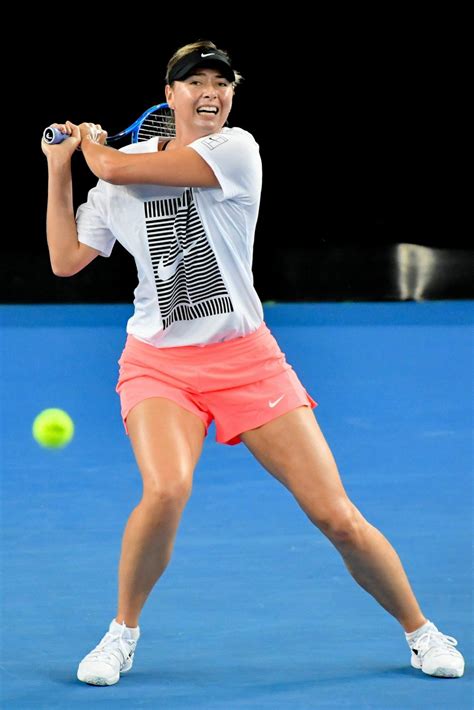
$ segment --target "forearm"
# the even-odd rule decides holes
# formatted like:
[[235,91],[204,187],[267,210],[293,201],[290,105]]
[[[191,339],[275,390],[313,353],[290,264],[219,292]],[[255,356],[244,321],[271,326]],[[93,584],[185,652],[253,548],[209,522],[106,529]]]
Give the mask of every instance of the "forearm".
[[217,178],[211,168],[198,153],[188,147],[183,147],[163,153],[158,151],[145,153],[126,153],[101,145],[87,136],[82,140],[81,149],[89,168],[99,178],[109,183],[118,185],[137,184],[151,184],[190,187],[215,187],[219,185]]
[[48,163],[49,172],[48,185],[48,196],[46,226],[47,232],[47,240],[52,270],[58,276],[67,275],[73,262],[73,257],[79,246],[73,203],[72,181],[70,161],[64,162],[58,162],[51,159]]
[[217,187],[219,183],[212,169],[204,159],[195,151],[191,148],[184,146],[165,152],[156,150],[151,152],[137,153],[127,153],[102,145],[102,141],[106,133],[96,124],[84,123],[79,126],[82,138],[81,149],[88,166],[95,176],[109,183],[117,185],[142,184],[152,184],[185,187]]

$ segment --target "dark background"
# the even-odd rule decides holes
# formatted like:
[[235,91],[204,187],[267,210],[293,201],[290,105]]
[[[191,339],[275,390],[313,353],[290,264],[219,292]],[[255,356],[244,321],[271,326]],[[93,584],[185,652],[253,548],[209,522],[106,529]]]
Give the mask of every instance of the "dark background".
[[[4,302],[131,302],[136,281],[134,261],[117,243],[110,259],[98,258],[80,274],[66,280],[53,276],[49,264],[45,234],[47,170],[39,142],[43,128],[55,121],[97,121],[111,133],[121,130],[151,105],[163,99],[166,62],[179,46],[198,39],[210,39],[230,53],[235,67],[246,79],[237,89],[230,123],[251,131],[260,145],[264,170],[264,185],[255,245],[254,270],[256,288],[262,300],[387,300],[413,298],[469,298],[474,295],[471,242],[467,230],[459,229],[449,196],[431,170],[431,153],[428,148],[438,119],[424,120],[423,104],[431,75],[437,72],[436,54],[426,63],[405,26],[402,33],[394,18],[371,15],[309,18],[308,12],[292,8],[291,18],[268,8],[257,25],[252,11],[234,8],[225,18],[221,9],[202,6],[191,11],[197,16],[183,24],[176,15],[192,13],[183,6],[170,13],[159,10],[114,20],[89,7],[63,18],[60,30],[42,30],[36,46],[21,49],[23,70],[15,64],[12,88],[17,104],[25,95],[34,98],[25,118],[23,142],[6,141],[15,173],[11,190],[4,190],[4,209],[12,215],[11,228],[4,238],[0,299]],[[95,181],[78,153],[74,160],[75,204],[84,201]],[[403,244],[419,246],[408,251]]]

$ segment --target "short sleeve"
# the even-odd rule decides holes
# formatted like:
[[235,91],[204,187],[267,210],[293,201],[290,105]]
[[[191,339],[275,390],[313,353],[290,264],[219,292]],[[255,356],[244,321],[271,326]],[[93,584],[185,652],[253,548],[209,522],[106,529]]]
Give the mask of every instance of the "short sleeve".
[[115,241],[115,237],[109,229],[106,222],[106,198],[104,192],[104,184],[99,181],[98,185],[89,191],[87,202],[79,206],[76,216],[77,229],[79,242],[98,250],[102,256],[109,257],[112,251]]
[[262,175],[261,161],[258,145],[250,133],[237,128],[232,128],[194,141],[189,146],[197,152],[208,164],[212,169],[219,183],[222,193],[221,200],[230,199],[241,199],[247,203],[257,202],[260,198]]

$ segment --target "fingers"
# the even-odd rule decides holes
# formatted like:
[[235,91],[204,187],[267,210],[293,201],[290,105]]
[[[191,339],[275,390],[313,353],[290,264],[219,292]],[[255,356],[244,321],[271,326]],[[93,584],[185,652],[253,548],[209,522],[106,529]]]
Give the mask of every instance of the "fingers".
[[[66,123],[52,123],[43,133],[44,141],[48,144],[57,145],[64,141],[65,138],[73,137],[80,141],[80,135],[76,125],[69,121],[64,122]],[[62,136],[61,140],[58,139],[58,136]]]
[[[107,137],[107,132],[103,130],[100,124],[86,123],[81,126],[86,126],[88,131],[88,136],[90,140],[94,142],[103,144]],[[81,131],[83,138],[85,132]]]
[[89,136],[95,142],[103,142],[107,136],[107,132],[102,129],[101,125],[88,122],[77,125],[68,120],[64,123],[52,123],[51,127],[58,129],[61,133],[79,138]]
[[50,124],[50,127],[56,129],[65,135],[71,135],[72,131],[72,128],[69,121],[65,123],[54,123]]
[[79,127],[75,124],[74,124],[70,121],[66,121],[66,127],[69,134],[79,138],[80,136]]
[[62,123],[54,123],[49,127],[56,129],[56,132],[61,133],[68,140],[56,140],[54,136],[48,135],[48,141],[45,137],[48,133],[47,129],[44,133],[41,143],[43,152],[48,156],[53,155],[67,157],[71,155],[77,149],[80,144],[81,140],[80,134],[76,125],[70,121]]
[[61,154],[71,153],[75,150],[81,150],[80,146],[84,139],[103,145],[106,143],[107,136],[107,132],[103,130],[100,124],[88,123],[75,124],[68,120],[63,123],[54,123],[50,125],[69,139],[61,142],[55,141],[46,143],[43,139],[42,144],[43,151],[48,155],[50,150],[48,146],[52,145],[54,152],[61,151]]

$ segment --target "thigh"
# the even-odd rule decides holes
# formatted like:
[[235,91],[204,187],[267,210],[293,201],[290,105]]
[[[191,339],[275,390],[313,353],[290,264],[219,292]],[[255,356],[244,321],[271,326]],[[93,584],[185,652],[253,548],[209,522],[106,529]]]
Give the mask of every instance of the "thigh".
[[205,427],[203,421],[196,415],[180,406],[173,401],[160,397],[153,397],[144,400],[131,409],[127,418],[127,425],[136,460],[143,478],[144,488],[169,488],[175,486],[191,486],[193,473],[200,456],[205,436]]
[[315,503],[320,511],[324,512],[342,499],[348,500],[333,455],[317,422],[313,412],[309,407],[299,407],[275,419],[264,425],[241,434],[241,439],[251,452],[264,467],[270,473],[293,493],[304,508],[308,506],[314,509]]

